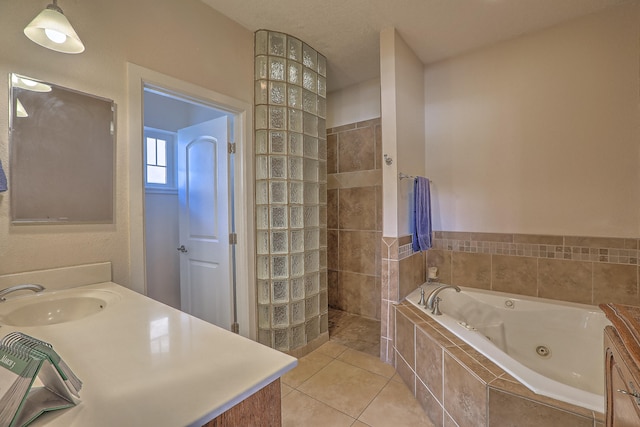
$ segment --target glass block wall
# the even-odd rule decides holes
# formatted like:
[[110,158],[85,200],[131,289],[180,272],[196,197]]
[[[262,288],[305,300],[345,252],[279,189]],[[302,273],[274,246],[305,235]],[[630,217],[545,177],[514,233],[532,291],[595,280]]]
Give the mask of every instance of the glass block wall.
[[295,37],[277,32],[262,30],[255,32],[255,156],[256,178],[256,238],[258,325],[258,341],[281,351],[292,351],[303,347],[328,331],[327,262],[327,242],[326,89],[326,58]]

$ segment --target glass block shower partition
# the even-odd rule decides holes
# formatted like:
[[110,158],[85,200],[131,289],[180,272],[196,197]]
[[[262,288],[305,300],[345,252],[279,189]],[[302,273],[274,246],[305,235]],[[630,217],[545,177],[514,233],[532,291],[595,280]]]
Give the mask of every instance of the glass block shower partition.
[[326,58],[295,37],[277,32],[262,30],[255,32],[255,156],[256,178],[256,242],[258,321],[258,341],[281,351],[293,351],[302,347],[328,332],[327,262],[327,244],[326,89]]

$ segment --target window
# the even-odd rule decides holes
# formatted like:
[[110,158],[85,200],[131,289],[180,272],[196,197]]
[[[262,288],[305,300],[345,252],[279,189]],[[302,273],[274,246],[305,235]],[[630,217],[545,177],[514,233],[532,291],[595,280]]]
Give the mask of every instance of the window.
[[144,140],[145,152],[145,185],[147,189],[163,191],[175,191],[177,188],[176,184],[175,161],[176,157],[175,152],[175,134],[169,132],[145,128]]
[[152,184],[156,184],[167,185],[167,169],[166,140],[158,138],[146,137],[147,149],[147,183]]

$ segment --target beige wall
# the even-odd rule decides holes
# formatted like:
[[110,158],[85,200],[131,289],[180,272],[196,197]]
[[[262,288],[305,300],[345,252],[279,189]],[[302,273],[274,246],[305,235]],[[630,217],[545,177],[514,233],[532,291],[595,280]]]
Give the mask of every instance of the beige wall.
[[179,241],[178,215],[179,207],[178,194],[149,193],[145,194],[146,219],[145,223],[146,235],[146,265],[147,295],[156,300],[178,309],[181,307],[180,286],[180,253],[176,251]]
[[[66,55],[47,50],[29,41],[22,33],[23,27],[46,5],[29,2],[13,2],[0,13],[0,76],[15,72],[115,100],[118,107],[116,190],[116,223],[111,225],[61,226],[11,226],[9,218],[10,197],[8,193],[0,194],[0,274],[101,261],[113,261],[113,280],[129,286],[130,251],[129,246],[129,152],[126,63],[130,62],[249,103],[253,101],[253,34],[196,0],[173,1],[159,0],[88,2],[70,0],[61,5],[85,44],[87,50],[81,55]],[[9,158],[7,101],[0,103],[0,158],[7,167]],[[8,100],[7,85],[0,84],[0,100]]]
[[423,65],[410,48],[392,27],[382,31],[380,35],[381,77],[382,151],[392,159],[394,163],[383,165],[383,235],[393,237],[410,234],[408,195],[411,188],[406,181],[400,182],[397,173],[402,172],[412,175],[424,175],[424,155],[425,151],[423,106],[424,102],[423,95],[424,88],[423,75]]
[[380,79],[373,79],[336,91],[332,92],[327,95],[327,129],[350,124],[381,117],[380,116]]
[[[424,106],[424,92],[423,65],[408,45],[398,35],[396,45],[396,93],[397,105],[396,109],[397,119],[397,139],[396,143],[398,167],[396,171],[415,176],[425,176],[424,158],[425,154],[425,118],[421,110]],[[394,178],[398,189],[398,236],[411,234],[412,225],[410,219],[413,215],[409,212],[413,206],[413,179],[398,180],[397,176],[385,176],[391,184]]]
[[628,4],[429,66],[425,68],[426,173],[433,181],[433,215],[435,230],[624,237],[637,237],[640,230],[640,205],[638,147],[639,39],[639,3]]

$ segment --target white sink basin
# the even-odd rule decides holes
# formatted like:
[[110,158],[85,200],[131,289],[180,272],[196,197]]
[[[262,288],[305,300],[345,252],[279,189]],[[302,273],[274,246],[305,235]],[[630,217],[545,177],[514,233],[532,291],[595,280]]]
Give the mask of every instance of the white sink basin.
[[74,288],[59,291],[47,292],[11,298],[4,302],[0,302],[0,324],[15,326],[43,326],[69,322],[81,319],[101,312],[120,299],[119,295],[110,291],[98,289],[91,289]]

